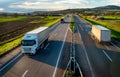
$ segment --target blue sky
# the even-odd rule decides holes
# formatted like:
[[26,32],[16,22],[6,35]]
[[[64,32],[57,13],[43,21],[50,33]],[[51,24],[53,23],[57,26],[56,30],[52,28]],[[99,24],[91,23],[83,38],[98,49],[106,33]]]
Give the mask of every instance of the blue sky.
[[48,10],[46,11],[57,10],[69,9],[76,8],[91,8],[101,6],[112,5],[116,5],[120,6],[120,0],[0,0],[0,12],[23,12],[38,11],[44,11]]

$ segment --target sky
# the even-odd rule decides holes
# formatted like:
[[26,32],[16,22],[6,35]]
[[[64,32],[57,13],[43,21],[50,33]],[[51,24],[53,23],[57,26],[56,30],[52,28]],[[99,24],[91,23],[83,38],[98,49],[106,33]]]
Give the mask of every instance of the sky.
[[90,8],[102,6],[111,5],[116,5],[120,6],[120,0],[0,0],[0,12],[25,12],[40,11],[46,11],[61,10],[67,9],[80,8]]

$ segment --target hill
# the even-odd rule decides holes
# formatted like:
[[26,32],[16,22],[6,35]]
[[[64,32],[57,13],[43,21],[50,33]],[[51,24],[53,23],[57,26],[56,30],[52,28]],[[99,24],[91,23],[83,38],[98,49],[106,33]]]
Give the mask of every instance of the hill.
[[99,7],[91,8],[85,8],[73,9],[69,9],[57,11],[37,11],[30,14],[36,15],[40,14],[44,15],[42,14],[47,15],[56,15],[61,14],[74,13],[78,13],[91,12],[96,12],[109,11],[120,11],[120,6],[113,5],[110,5],[106,6]]

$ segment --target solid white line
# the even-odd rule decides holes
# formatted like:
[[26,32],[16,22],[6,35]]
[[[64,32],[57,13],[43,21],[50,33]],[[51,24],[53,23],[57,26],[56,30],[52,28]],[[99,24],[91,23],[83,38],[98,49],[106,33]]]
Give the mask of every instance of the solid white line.
[[84,31],[84,29],[79,25],[82,31]]
[[17,59],[19,57],[23,54],[21,52],[19,55],[12,60],[7,64],[0,69],[0,71],[4,70],[4,69]]
[[28,72],[28,70],[27,70],[23,73],[22,77],[26,77],[25,76]]
[[[66,68],[62,77],[65,77],[65,74],[69,65],[70,65],[71,59],[71,57],[68,63]],[[70,54],[72,50],[72,44],[71,42],[71,45]],[[72,33],[73,36],[73,32],[71,30]],[[68,29],[72,30],[70,28]],[[73,40],[73,39],[72,38],[72,40]]]
[[[90,63],[86,49],[84,44],[83,41],[82,41],[84,52],[85,50],[85,53],[89,67],[90,67],[90,70],[92,74],[92,77],[95,77],[93,71],[92,66],[91,68],[91,63]],[[79,36],[81,39],[82,40],[79,30],[78,30],[78,26],[77,28],[78,32],[79,32]]]
[[68,28],[67,28],[64,39],[62,45],[62,47],[61,47],[59,55],[57,61],[54,72],[52,77],[55,77],[57,69],[61,55],[65,42],[67,36],[68,30]]
[[49,42],[44,49],[44,50],[49,46]]
[[80,73],[80,77],[83,77],[83,74],[80,67],[78,63],[76,62],[77,65]]
[[106,50],[103,50],[103,52],[108,59],[112,62],[112,60],[109,55],[104,51]]
[[62,77],[65,77],[65,74],[69,65],[70,65],[71,60],[69,60],[69,61],[66,68]]
[[115,44],[111,42],[112,45],[118,48],[119,48],[119,47],[115,45]]

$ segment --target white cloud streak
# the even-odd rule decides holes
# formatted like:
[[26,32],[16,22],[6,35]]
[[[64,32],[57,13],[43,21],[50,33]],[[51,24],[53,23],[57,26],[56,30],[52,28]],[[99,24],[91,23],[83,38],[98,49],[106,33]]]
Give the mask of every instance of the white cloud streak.
[[107,2],[111,5],[119,5],[120,7],[120,0],[110,0]]
[[3,11],[4,9],[5,8],[0,8],[0,11]]

